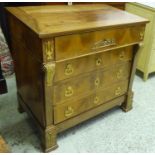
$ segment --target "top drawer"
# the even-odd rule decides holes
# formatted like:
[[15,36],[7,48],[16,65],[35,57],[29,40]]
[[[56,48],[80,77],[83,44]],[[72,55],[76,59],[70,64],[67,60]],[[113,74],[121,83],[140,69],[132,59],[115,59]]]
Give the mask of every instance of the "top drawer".
[[81,55],[86,55],[91,53],[98,52],[109,49],[114,48],[121,46],[125,46],[129,44],[133,44],[139,42],[143,40],[144,30],[144,26],[140,26],[136,27],[132,27],[112,29],[103,30],[78,34],[69,35],[65,36],[56,37],[55,40],[55,56],[56,60],[61,60],[70,58],[74,58]]

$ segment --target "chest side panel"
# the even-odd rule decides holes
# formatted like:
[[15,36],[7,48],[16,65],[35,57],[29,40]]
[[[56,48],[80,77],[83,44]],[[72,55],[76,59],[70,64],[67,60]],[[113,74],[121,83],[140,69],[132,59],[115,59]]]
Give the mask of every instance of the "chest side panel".
[[44,126],[45,124],[45,120],[44,115],[45,111],[44,106],[44,84],[42,60],[43,60],[42,51],[42,47],[41,40],[30,30],[16,18],[9,14],[8,16],[11,34],[12,52],[15,65],[15,69],[17,85],[17,89],[18,93],[26,105],[33,114],[40,124]]

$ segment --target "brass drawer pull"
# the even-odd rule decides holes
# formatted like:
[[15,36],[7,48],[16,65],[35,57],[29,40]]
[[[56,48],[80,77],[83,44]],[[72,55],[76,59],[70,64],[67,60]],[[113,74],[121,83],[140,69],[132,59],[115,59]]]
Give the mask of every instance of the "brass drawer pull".
[[70,105],[69,107],[68,105],[67,110],[65,110],[65,117],[69,117],[73,115],[74,111],[74,110]]
[[99,100],[100,101],[98,96],[97,95],[94,99],[94,104],[99,104]]
[[116,91],[115,89],[115,95],[117,96],[121,95],[121,91],[122,91],[120,87],[117,87]]
[[117,79],[118,79],[122,78],[123,74],[123,70],[121,68],[117,73]]
[[74,70],[72,65],[71,64],[67,64],[66,68],[65,69],[65,75],[71,75],[72,74]]
[[96,61],[96,66],[100,66],[102,62],[102,59],[101,58],[97,58]]
[[100,83],[100,79],[98,78],[96,78],[94,83],[96,87],[98,87]]
[[71,86],[68,86],[65,91],[65,96],[68,97],[73,95],[73,90]]
[[123,50],[119,55],[119,59],[122,60],[124,60],[125,56],[125,52]]
[[140,40],[143,40],[144,36],[144,32],[140,32],[139,36],[140,34]]

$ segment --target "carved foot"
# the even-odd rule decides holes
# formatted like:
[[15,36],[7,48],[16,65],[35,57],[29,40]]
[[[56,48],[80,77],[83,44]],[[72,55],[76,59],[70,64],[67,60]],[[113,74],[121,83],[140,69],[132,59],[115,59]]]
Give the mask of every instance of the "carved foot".
[[44,152],[49,152],[57,148],[58,146],[56,140],[57,136],[56,127],[54,126],[50,126],[46,128],[44,132],[43,139],[42,144],[43,142],[43,146]]
[[131,110],[132,109],[133,95],[134,93],[131,91],[129,91],[127,95],[126,101],[123,103],[121,107],[124,112],[127,112]]
[[132,106],[127,108],[126,108],[122,106],[123,107],[121,107],[124,112],[127,112],[131,110],[132,108]]
[[18,112],[20,113],[24,113],[25,112],[21,105],[19,103],[18,108]]

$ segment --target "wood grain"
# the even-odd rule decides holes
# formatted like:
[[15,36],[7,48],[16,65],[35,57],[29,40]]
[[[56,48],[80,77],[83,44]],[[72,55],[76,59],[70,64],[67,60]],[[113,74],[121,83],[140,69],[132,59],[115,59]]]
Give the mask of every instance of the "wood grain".
[[138,51],[138,44],[142,42],[144,37],[141,35],[145,30],[145,25],[148,21],[140,17],[136,16],[130,14],[106,5],[101,5],[96,5],[55,6],[17,7],[7,8],[10,26],[10,30],[12,38],[13,57],[15,62],[15,69],[17,85],[17,91],[19,102],[19,107],[21,111],[26,111],[34,120],[41,135],[43,148],[45,152],[55,149],[57,146],[57,133],[58,133],[116,106],[121,106],[125,112],[132,109],[132,87],[137,59]]
[[[24,7],[8,7],[7,10],[15,16],[35,32],[42,38],[49,37],[56,35],[57,35],[76,32],[82,31],[81,32],[100,29],[103,28],[109,28],[117,26],[141,24],[143,24],[147,22],[145,19],[122,11],[114,8],[110,6],[102,4],[96,4],[92,5],[76,5],[68,6],[64,5],[60,6],[61,5],[55,6],[40,6],[30,7],[32,6]],[[52,16],[52,21],[51,19]]]
[[[90,109],[105,103],[106,102],[111,100],[119,96],[123,95],[127,92],[128,82],[127,80],[125,81],[122,80],[122,82],[118,82],[117,84],[113,84],[111,87],[107,88],[106,87],[101,91],[97,91],[89,96],[85,97],[81,99],[79,98],[76,100],[72,100],[71,102],[67,102],[61,105],[56,105],[58,106],[54,107],[54,123],[56,124],[61,122],[65,120],[70,118],[71,117],[75,116]],[[118,88],[120,88],[120,93],[119,91],[117,95]],[[71,109],[68,109],[68,107],[71,107]],[[96,97],[98,98],[96,101]]]
[[[101,69],[104,69],[113,65],[125,62],[132,60],[132,46],[128,46],[128,47],[116,49],[114,50],[97,53],[95,53],[91,55],[86,56],[77,58],[75,59],[69,59],[65,61],[56,61],[56,70],[54,80],[55,82],[70,78],[78,75]],[[70,73],[66,74],[67,70]]]
[[[110,68],[106,68],[106,70],[100,70],[91,72],[87,74],[83,74],[82,76],[77,76],[74,78],[67,79],[57,83],[58,84],[54,84],[53,99],[53,104],[61,104],[64,102],[70,100],[68,101],[72,102],[89,94],[98,90],[102,90],[109,86],[110,85],[112,85],[120,81],[125,80],[129,78],[130,68],[131,64],[129,63],[124,63],[122,64],[115,64],[115,66],[111,66]],[[66,91],[68,91],[68,89],[70,86],[73,91],[72,95],[66,96]]]
[[68,119],[65,121],[58,124],[57,125],[57,129],[58,133],[63,131],[76,125],[93,117],[108,110],[113,108],[117,106],[120,106],[125,100],[125,96],[120,96],[122,97],[119,97],[110,101],[105,104],[101,104],[101,105],[94,108],[90,110],[80,114],[81,115],[78,115],[72,118]]
[[[130,44],[134,44],[141,41],[141,38],[140,33],[144,33],[144,26],[140,26],[136,27],[128,27],[111,29],[98,31],[86,33],[69,35],[66,36],[56,37],[55,41],[56,59],[57,60],[62,60],[68,58],[74,58],[78,56],[82,56],[88,54],[92,54],[95,52],[99,52],[107,50],[105,49],[117,48],[121,46],[127,46]],[[108,41],[109,40],[114,40],[114,44],[105,44],[104,46],[104,41]]]

